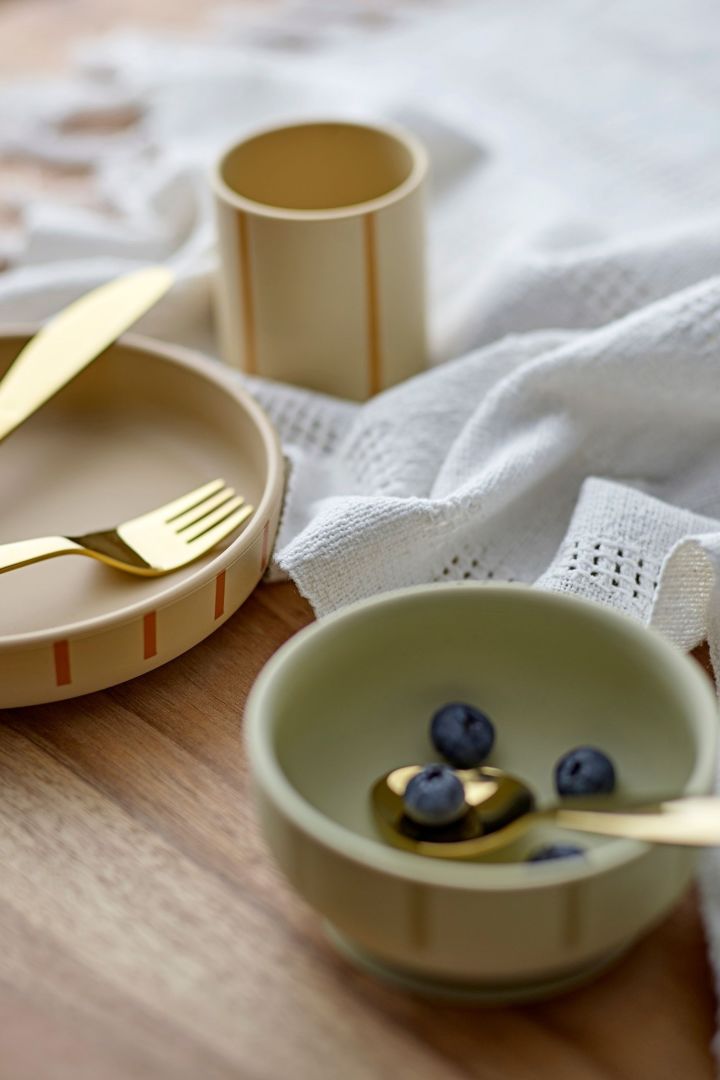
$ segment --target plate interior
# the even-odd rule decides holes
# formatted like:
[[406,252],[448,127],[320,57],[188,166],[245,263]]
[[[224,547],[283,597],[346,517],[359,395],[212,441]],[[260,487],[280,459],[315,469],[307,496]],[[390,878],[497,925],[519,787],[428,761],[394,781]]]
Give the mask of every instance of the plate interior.
[[[245,406],[219,382],[191,367],[140,347],[116,344],[5,441],[0,448],[0,487],[3,509],[0,519],[0,543],[41,535],[76,534],[109,527],[149,510],[215,477],[222,477],[256,507],[265,489],[268,472],[267,452],[260,432]],[[83,557],[63,557],[0,575],[0,639],[27,632],[73,627],[89,618],[121,612],[143,601],[161,602],[163,593],[194,576],[218,556],[219,548],[203,559],[162,579],[137,579]],[[0,370],[3,374],[24,343],[23,337],[0,337]]]

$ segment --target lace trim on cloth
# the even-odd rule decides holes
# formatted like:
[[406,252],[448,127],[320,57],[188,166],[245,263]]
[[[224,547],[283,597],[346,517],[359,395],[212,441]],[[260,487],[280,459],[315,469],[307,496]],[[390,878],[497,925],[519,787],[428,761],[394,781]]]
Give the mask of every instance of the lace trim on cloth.
[[602,538],[593,543],[582,537],[566,539],[559,552],[556,564],[544,575],[544,585],[555,590],[590,597],[618,608],[642,620],[646,619],[652,607],[658,585],[663,560],[644,554],[644,548],[634,548],[616,539]]
[[718,526],[715,520],[667,505],[647,494],[625,486],[591,477],[584,484],[565,538],[552,562],[537,583],[540,587],[581,596],[611,605],[646,623],[653,623],[685,649],[695,647],[704,636],[706,599],[699,601],[699,593],[706,594],[712,577],[708,556],[697,542],[687,543],[688,535],[698,534],[709,540],[717,531]]

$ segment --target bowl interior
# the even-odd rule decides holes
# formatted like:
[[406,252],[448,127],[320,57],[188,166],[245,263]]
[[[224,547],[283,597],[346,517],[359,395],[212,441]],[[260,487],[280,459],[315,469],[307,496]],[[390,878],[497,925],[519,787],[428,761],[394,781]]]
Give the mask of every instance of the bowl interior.
[[[560,755],[579,744],[593,744],[605,750],[617,764],[619,797],[637,798],[682,791],[692,778],[706,733],[678,673],[652,635],[598,607],[528,589],[462,585],[401,593],[319,625],[289,650],[272,688],[273,750],[287,779],[300,795],[331,820],[366,838],[379,839],[369,808],[369,787],[381,773],[395,766],[439,759],[428,738],[430,716],[445,701],[467,700],[487,712],[496,724],[497,740],[488,762],[527,779],[542,801],[554,802],[553,767]],[[548,826],[543,827],[491,861],[515,861],[548,834]],[[584,834],[583,847],[622,843]]]
[[[109,527],[153,508],[215,477],[222,477],[257,507],[266,488],[269,468],[268,454],[260,429],[238,393],[229,391],[220,374],[213,376],[211,364],[197,365],[135,345],[114,346],[6,440],[0,459],[0,488],[3,493],[3,512],[0,518],[0,542],[58,533],[73,535]],[[164,592],[193,576],[217,554],[213,553],[164,579],[137,579],[83,558],[53,559],[0,576],[0,638],[58,627],[67,627],[147,601],[160,602]],[[24,343],[25,337],[0,337],[0,375],[5,371]]]

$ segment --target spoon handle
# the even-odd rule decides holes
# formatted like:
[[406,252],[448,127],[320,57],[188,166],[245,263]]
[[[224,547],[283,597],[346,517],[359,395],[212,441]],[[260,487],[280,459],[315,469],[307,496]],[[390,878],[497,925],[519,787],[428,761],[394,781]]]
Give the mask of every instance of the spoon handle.
[[720,845],[720,796],[689,797],[636,807],[631,810],[584,810],[563,806],[547,813],[547,817],[564,828],[655,843],[696,846]]

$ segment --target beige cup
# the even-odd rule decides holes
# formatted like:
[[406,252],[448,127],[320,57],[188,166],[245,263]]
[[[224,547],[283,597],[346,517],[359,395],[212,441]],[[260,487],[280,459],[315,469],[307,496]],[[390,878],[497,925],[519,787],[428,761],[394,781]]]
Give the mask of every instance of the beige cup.
[[223,353],[228,362],[244,371],[360,401],[422,370],[426,363],[423,183],[428,166],[424,148],[405,132],[345,122],[311,122],[265,130],[230,148],[221,158],[214,175],[221,263],[219,310]]

